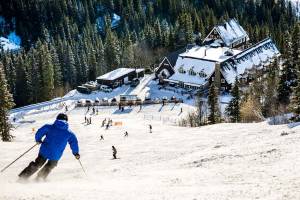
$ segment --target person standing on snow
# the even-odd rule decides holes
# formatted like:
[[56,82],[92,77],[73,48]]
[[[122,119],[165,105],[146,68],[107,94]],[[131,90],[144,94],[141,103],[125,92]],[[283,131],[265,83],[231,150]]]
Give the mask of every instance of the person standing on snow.
[[126,131],[124,135],[124,137],[128,137],[128,132]]
[[117,159],[116,154],[117,156],[117,151],[115,147],[113,145],[112,147],[113,155],[113,159]]
[[39,152],[38,157],[32,162],[18,175],[21,180],[25,180],[27,179],[36,172],[46,163],[46,165],[39,171],[37,176],[37,180],[42,179],[46,179],[49,174],[53,168],[55,168],[63,153],[68,142],[72,151],[72,152],[76,159],[80,159],[79,149],[78,145],[78,141],[75,135],[69,128],[68,122],[68,118],[66,114],[60,113],[53,124],[47,124],[40,128],[37,132],[35,136],[35,141],[41,145]]
[[153,125],[149,124],[150,133],[152,133],[152,126]]

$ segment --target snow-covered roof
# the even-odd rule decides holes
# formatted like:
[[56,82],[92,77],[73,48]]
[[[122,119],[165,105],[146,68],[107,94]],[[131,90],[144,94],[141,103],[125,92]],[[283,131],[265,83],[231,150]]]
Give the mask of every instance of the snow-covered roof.
[[114,70],[99,77],[96,79],[109,80],[114,80],[120,77],[130,73],[136,70],[132,68],[119,68],[115,70]]
[[141,68],[140,69],[136,69],[136,72],[139,73],[145,71],[145,69]]
[[[191,84],[196,85],[205,85],[208,79],[213,73],[215,69],[215,62],[210,61],[191,58],[179,57],[176,63],[176,65],[174,69],[175,70],[175,74],[168,78],[169,80],[177,82],[182,82]],[[195,75],[190,75],[189,71],[192,70],[195,72]],[[185,73],[180,73],[180,71],[185,71]]]
[[247,42],[249,39],[249,37],[247,33],[243,28],[237,21],[236,19],[231,19],[223,24],[222,24],[215,26],[213,30],[216,30],[219,34],[222,39],[226,45],[227,46],[229,46],[234,43],[242,39],[246,38]]
[[[216,62],[222,62],[241,52],[240,50],[230,49],[227,47],[216,47],[218,48],[207,46],[196,46],[179,55],[181,57],[192,58],[199,59]],[[226,52],[230,52],[233,54],[229,56],[227,55],[226,55]]]
[[[235,82],[235,78],[242,75],[255,67],[258,69],[261,69],[263,65],[267,65],[271,63],[274,58],[279,56],[280,52],[270,37],[262,41],[243,51],[236,50],[230,49],[234,56],[219,56],[224,54],[222,49],[229,49],[227,48],[209,48],[207,51],[207,56],[197,56],[204,52],[202,51],[207,47],[200,47],[194,48],[180,55],[176,63],[175,69],[175,73],[167,79],[171,81],[188,83],[200,85],[205,85],[209,77],[214,73],[215,69],[216,62],[221,62],[221,72],[225,79],[226,79],[227,83],[231,84]],[[196,75],[190,75],[189,72],[192,68]],[[206,73],[206,77],[200,76],[200,74],[202,75]],[[187,73],[180,73],[180,71],[184,71]]]
[[136,68],[119,68],[117,69],[112,71],[105,74],[101,76],[97,77],[97,79],[108,80],[114,80],[125,75],[130,73],[134,71],[136,71],[136,73],[139,73],[146,70],[142,68],[134,69]]
[[279,57],[280,53],[277,47],[270,37],[256,44],[242,52],[236,55],[232,58],[222,63],[223,69],[222,73],[228,83],[234,83],[236,76],[239,75],[239,76],[243,74],[248,70],[252,69],[255,67],[259,68],[260,67],[265,64],[269,64],[272,60],[275,57]]

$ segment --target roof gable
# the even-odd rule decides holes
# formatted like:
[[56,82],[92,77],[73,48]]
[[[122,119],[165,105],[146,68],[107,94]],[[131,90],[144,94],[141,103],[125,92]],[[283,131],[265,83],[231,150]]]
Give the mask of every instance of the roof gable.
[[226,46],[230,46],[236,42],[237,42],[243,39],[247,41],[249,40],[249,37],[247,33],[243,28],[237,21],[236,19],[232,19],[222,24],[215,26],[205,39],[204,41],[206,41],[209,39],[210,35],[214,33],[214,31],[216,31],[225,44]]

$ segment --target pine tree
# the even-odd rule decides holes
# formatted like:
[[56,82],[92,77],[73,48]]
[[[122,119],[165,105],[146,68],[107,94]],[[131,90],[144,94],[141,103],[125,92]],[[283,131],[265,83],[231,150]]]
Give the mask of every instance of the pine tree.
[[300,69],[300,24],[296,24],[296,26],[294,28],[292,36],[292,56],[294,68],[297,70],[298,69]]
[[240,122],[241,117],[240,110],[240,94],[238,84],[238,80],[236,79],[234,86],[231,93],[232,97],[233,97],[229,103],[229,104],[226,108],[226,113],[229,117],[232,123],[233,122]]
[[70,45],[67,45],[67,50],[65,59],[65,67],[66,71],[65,72],[67,80],[67,85],[70,84],[68,85],[72,88],[76,85],[77,81],[77,73],[75,63],[74,54]]
[[296,115],[295,119],[296,121],[300,121],[300,70],[298,73],[298,78],[297,82],[298,82],[297,86],[294,88],[293,92],[292,105],[292,109],[295,115]]
[[186,42],[187,44],[195,42],[193,40],[193,25],[192,21],[191,16],[188,12],[185,17],[185,34]]
[[219,106],[218,95],[219,95],[217,87],[212,83],[209,89],[208,99],[208,103],[209,113],[208,119],[210,123],[210,124],[214,124],[220,122],[220,115]]
[[278,107],[277,94],[277,90],[279,79],[278,81],[279,73],[279,65],[277,60],[275,60],[275,62],[270,65],[267,70],[266,77],[264,81],[264,87],[263,92],[264,90],[263,97],[264,101],[263,102],[262,108],[262,112],[265,117],[269,117],[274,116],[278,113]]
[[12,95],[9,92],[7,86],[7,82],[5,78],[4,69],[4,67],[1,62],[0,65],[0,110],[0,135],[3,141],[9,141],[12,139],[12,135],[10,135],[10,130],[11,126],[8,120],[8,113],[10,109],[14,106]]
[[125,67],[133,67],[134,59],[134,54],[132,42],[131,40],[129,31],[127,32],[126,33],[125,40],[123,44],[122,62],[122,66]]
[[17,106],[23,106],[28,104],[31,103],[30,90],[29,84],[30,84],[29,80],[28,79],[28,75],[27,68],[26,70],[27,65],[23,58],[22,59],[22,55],[19,55],[17,58],[16,73],[16,95],[14,99]]
[[107,31],[105,41],[105,53],[106,63],[108,67],[108,70],[112,70],[118,68],[120,65],[120,48],[118,39],[114,33],[109,29],[107,29]]
[[41,94],[41,101],[45,101],[50,99],[53,97],[54,89],[54,71],[53,67],[52,58],[47,45],[42,43],[43,42],[39,41],[37,43],[37,58],[39,70],[39,72],[41,76],[41,87],[42,85],[40,96]]
[[292,87],[295,86],[296,80],[295,69],[293,64],[292,61],[293,60],[291,56],[293,55],[292,50],[292,43],[290,35],[287,31],[285,34],[285,45],[283,57],[284,63],[283,62],[283,67],[280,78],[278,89],[278,100],[281,105],[286,106],[290,103],[290,96],[292,92]]

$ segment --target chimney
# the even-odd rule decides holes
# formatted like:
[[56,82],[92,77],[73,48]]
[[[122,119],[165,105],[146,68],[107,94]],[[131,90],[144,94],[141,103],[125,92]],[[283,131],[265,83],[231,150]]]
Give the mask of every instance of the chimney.
[[205,46],[204,53],[204,57],[208,56],[207,55],[207,48]]

